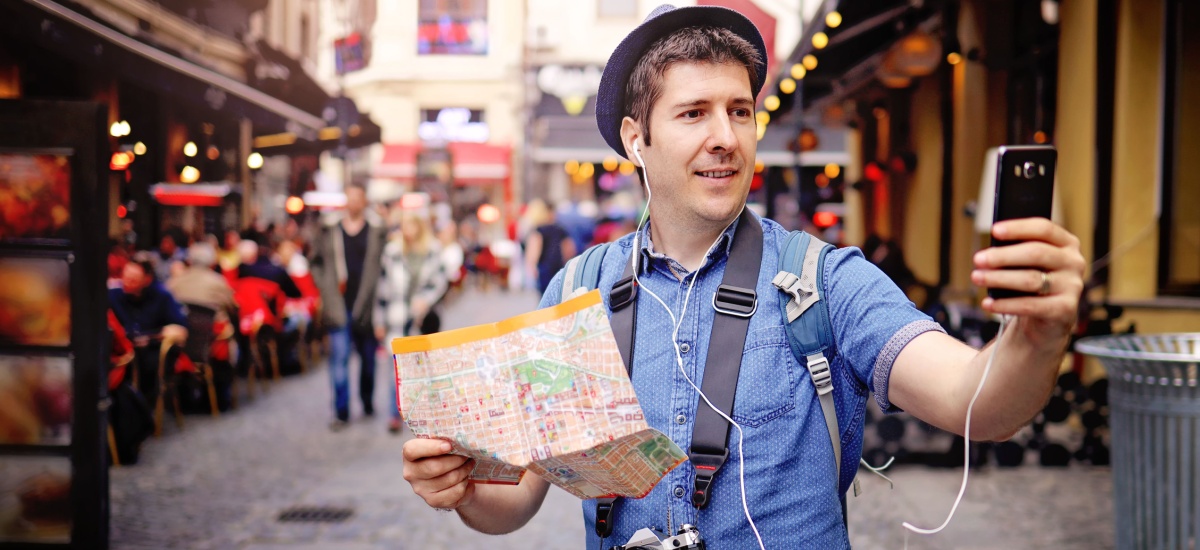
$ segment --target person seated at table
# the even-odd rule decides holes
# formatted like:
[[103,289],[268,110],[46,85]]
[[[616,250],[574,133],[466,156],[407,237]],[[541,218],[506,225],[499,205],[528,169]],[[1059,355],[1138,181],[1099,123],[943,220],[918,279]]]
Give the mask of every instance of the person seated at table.
[[[138,253],[123,268],[120,288],[109,289],[109,305],[134,344],[137,367],[136,371],[138,387],[150,403],[157,397],[158,389],[159,344],[164,340],[182,346],[187,338],[186,318],[182,306],[156,279],[153,261],[147,254]],[[173,374],[173,369],[166,369],[165,373],[168,377]]]

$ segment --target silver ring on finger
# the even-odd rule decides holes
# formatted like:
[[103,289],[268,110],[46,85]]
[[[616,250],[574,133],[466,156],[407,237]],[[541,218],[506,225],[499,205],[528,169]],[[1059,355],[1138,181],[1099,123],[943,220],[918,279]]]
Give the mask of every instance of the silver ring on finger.
[[1049,272],[1041,272],[1041,284],[1037,294],[1040,296],[1046,296],[1050,294],[1051,290],[1051,280]]

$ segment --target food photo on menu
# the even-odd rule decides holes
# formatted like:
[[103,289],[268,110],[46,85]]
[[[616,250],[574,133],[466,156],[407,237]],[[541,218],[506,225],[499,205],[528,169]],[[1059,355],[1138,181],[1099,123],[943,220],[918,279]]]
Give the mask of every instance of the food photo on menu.
[[67,346],[70,342],[70,316],[69,265],[62,259],[33,257],[0,257],[0,345],[22,345]]
[[0,445],[69,445],[71,440],[72,384],[70,359],[64,357],[0,355]]
[[69,156],[57,154],[19,153],[0,150],[0,241],[39,240],[64,240],[69,237],[70,211],[70,169]]
[[70,510],[71,472],[69,459],[64,457],[34,456],[0,456],[0,542],[69,542],[71,523]]

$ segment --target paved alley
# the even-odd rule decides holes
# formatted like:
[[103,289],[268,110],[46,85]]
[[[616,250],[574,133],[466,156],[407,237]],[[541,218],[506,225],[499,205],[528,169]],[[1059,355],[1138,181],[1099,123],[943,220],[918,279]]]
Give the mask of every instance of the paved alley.
[[[181,432],[168,421],[165,437],[145,443],[139,464],[111,470],[112,547],[116,549],[352,550],[418,548],[576,548],[582,546],[583,530],[579,500],[554,488],[538,516],[516,533],[500,537],[481,535],[463,526],[454,515],[433,511],[413,494],[401,475],[401,447],[409,435],[393,436],[386,433],[386,414],[366,420],[354,404],[350,428],[331,434],[328,369],[322,368],[285,379],[234,412],[216,419],[189,415]],[[955,499],[962,471],[908,467],[891,472],[897,488],[889,491],[884,480],[864,476],[864,495],[849,500],[851,540],[855,548],[1088,548],[1112,548],[1113,542],[1110,470],[1079,467],[1052,469],[1029,466],[1012,470],[986,469],[972,473],[970,485],[953,523],[940,536],[906,536],[900,524],[906,520],[927,528],[940,524]],[[527,292],[481,294],[470,290],[447,307],[443,315],[445,329],[497,320],[535,307],[537,296]],[[328,506],[352,511],[341,522],[280,522],[281,513],[296,506]],[[376,404],[383,409],[389,368],[380,368]]]

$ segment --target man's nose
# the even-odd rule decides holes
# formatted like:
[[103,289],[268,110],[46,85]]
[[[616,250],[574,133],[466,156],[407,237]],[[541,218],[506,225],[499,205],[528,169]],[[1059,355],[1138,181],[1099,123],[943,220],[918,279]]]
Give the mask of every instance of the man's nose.
[[712,117],[709,126],[709,135],[706,149],[711,153],[715,153],[727,154],[737,148],[737,136],[734,130],[732,122],[728,113],[720,113]]

